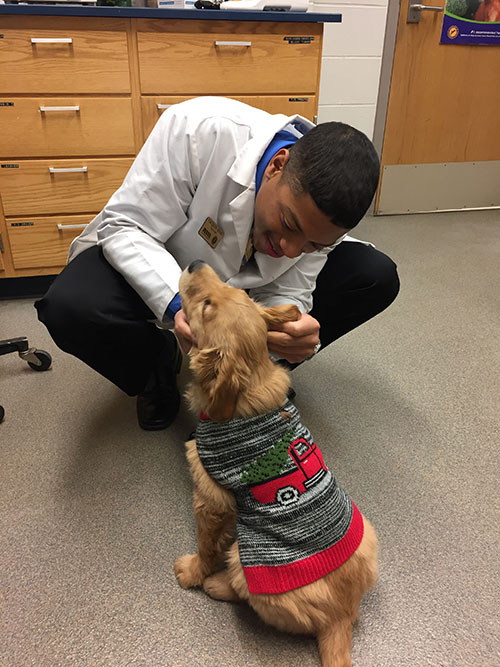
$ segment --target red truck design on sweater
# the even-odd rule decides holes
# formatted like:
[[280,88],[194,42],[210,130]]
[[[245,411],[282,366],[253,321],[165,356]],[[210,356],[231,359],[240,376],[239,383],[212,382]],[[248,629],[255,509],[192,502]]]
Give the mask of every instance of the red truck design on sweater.
[[301,494],[316,484],[323,478],[327,471],[321,451],[314,442],[310,444],[303,438],[298,438],[291,443],[287,451],[295,464],[295,469],[256,485],[251,486],[250,489],[255,499],[262,504],[277,502],[283,506],[295,503]]

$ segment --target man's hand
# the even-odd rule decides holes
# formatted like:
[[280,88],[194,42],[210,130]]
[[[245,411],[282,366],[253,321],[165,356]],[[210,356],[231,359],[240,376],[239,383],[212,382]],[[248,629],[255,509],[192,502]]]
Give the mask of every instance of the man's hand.
[[286,322],[276,327],[275,330],[268,332],[268,347],[270,351],[285,359],[291,363],[299,363],[308,357],[312,354],[317,343],[319,343],[319,336],[320,324],[316,319],[307,314],[302,314],[299,320],[291,322]]
[[174,315],[174,331],[181,347],[184,353],[187,354],[191,348],[194,342],[194,336],[189,326],[189,324],[182,309],[181,309]]

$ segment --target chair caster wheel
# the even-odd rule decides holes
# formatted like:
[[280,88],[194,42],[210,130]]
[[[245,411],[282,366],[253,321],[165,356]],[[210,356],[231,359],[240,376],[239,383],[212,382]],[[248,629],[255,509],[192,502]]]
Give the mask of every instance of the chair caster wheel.
[[52,358],[50,354],[43,350],[38,349],[33,352],[34,356],[38,359],[40,363],[38,364],[29,361],[27,362],[30,367],[31,368],[36,371],[44,371],[49,369],[52,362]]

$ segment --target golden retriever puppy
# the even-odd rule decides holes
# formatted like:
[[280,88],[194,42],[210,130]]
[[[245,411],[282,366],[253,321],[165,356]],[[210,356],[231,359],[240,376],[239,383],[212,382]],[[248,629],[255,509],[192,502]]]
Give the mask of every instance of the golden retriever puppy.
[[200,415],[195,439],[185,443],[194,485],[194,509],[198,533],[198,553],[178,558],[174,569],[181,587],[202,586],[211,597],[229,601],[246,600],[264,621],[280,630],[317,635],[323,667],[346,667],[350,666],[351,626],[358,616],[361,596],[376,584],[377,572],[377,540],[372,527],[336,482],[294,405],[287,398],[290,378],[285,370],[271,361],[267,347],[267,330],[282,322],[298,320],[300,314],[295,304],[265,308],[252,301],[244,291],[225,285],[207,264],[196,260],[183,272],[180,282],[182,305],[196,340],[188,356],[194,377],[187,394],[192,408]]

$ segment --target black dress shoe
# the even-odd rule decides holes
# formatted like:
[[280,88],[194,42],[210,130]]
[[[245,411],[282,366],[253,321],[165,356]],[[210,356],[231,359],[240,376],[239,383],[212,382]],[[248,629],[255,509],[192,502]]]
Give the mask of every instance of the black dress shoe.
[[144,430],[153,431],[165,429],[171,425],[177,416],[180,405],[180,396],[177,386],[177,375],[180,371],[182,363],[182,354],[174,335],[167,331],[172,340],[168,340],[167,349],[163,355],[163,359],[153,371],[145,389],[137,397],[137,413],[139,426]]

